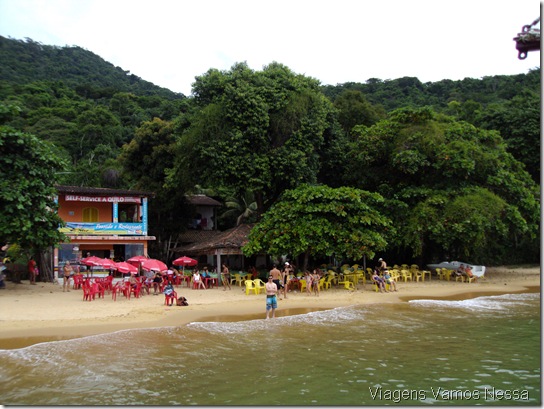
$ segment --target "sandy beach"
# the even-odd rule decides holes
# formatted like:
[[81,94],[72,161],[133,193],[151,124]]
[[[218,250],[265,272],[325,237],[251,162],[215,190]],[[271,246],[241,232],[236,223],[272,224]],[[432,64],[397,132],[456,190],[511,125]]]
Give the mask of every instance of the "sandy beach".
[[[246,295],[244,287],[232,286],[232,290],[217,288],[202,290],[189,289],[184,285],[176,288],[177,293],[186,297],[189,302],[189,307],[165,306],[163,295],[145,295],[140,298],[125,299],[122,295],[113,300],[111,295],[92,301],[83,301],[82,290],[62,291],[62,286],[54,283],[40,283],[31,286],[27,280],[17,285],[8,281],[5,288],[0,290],[1,327],[0,336],[0,349],[18,348],[45,341],[67,339],[128,329],[178,326],[197,321],[232,321],[265,318],[265,295]],[[336,287],[321,292],[319,296],[289,292],[287,299],[278,300],[277,317],[352,305],[374,303],[402,303],[411,299],[432,298],[466,299],[484,295],[525,292],[540,292],[540,266],[503,266],[499,267],[488,267],[484,278],[472,283],[464,283],[452,281],[440,281],[434,276],[429,280],[414,282],[402,282],[398,284],[399,291],[390,293],[376,293],[369,283],[364,286],[360,284],[355,292]]]

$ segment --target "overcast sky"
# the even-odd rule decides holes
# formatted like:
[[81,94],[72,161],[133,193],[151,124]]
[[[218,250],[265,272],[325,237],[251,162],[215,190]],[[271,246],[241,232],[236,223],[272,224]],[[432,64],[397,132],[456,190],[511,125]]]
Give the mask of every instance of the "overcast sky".
[[540,66],[540,51],[530,52],[525,60],[519,60],[514,39],[525,25],[531,24],[540,16],[541,4],[536,0],[493,1],[489,0],[426,1],[418,0],[273,0],[4,0],[0,0],[0,35],[17,39],[29,38],[44,45],[79,46],[96,54],[114,65],[157,85],[189,96],[194,78],[213,68],[228,71],[235,62],[246,62],[251,69],[257,70],[274,61],[284,64],[294,72],[318,79],[323,85],[350,82],[364,82],[370,78],[393,79],[407,76],[419,78],[422,82],[524,73]]

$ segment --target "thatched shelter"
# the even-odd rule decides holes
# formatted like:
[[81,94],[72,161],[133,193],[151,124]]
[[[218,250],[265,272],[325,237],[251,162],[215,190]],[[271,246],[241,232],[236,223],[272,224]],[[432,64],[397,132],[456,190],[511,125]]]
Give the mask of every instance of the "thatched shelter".
[[242,224],[228,230],[221,232],[214,231],[213,234],[202,235],[199,237],[194,236],[193,239],[198,241],[185,245],[174,248],[173,252],[181,255],[196,256],[207,255],[216,257],[217,266],[221,267],[221,255],[243,255],[241,248],[248,242],[248,236],[253,224]]

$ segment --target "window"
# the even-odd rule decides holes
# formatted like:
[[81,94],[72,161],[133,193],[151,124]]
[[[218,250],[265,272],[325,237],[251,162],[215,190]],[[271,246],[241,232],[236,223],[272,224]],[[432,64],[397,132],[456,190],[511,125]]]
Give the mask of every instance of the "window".
[[98,222],[98,209],[96,208],[84,208],[83,211],[83,222]]

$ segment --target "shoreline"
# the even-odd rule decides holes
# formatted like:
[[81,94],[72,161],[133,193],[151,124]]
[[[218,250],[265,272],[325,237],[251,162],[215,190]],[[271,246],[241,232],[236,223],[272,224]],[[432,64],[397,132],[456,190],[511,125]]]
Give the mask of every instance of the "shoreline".
[[[68,293],[62,293],[62,286],[54,283],[18,284],[7,282],[5,289],[0,290],[0,308],[3,312],[1,319],[0,349],[16,349],[43,342],[65,340],[132,329],[138,329],[180,326],[199,321],[216,321],[229,322],[254,319],[265,319],[265,295],[246,295],[243,287],[233,286],[232,290],[217,288],[202,290],[193,290],[183,286],[176,288],[177,294],[188,298],[189,307],[164,306],[164,295],[145,295],[141,298],[128,300],[121,296],[114,302],[108,294],[103,298],[89,302],[82,299],[82,290],[72,290]],[[399,292],[387,293],[374,292],[370,283],[358,284],[358,290],[352,292],[339,288],[322,291],[319,296],[288,292],[288,299],[278,300],[277,317],[363,304],[390,303],[403,303],[415,299],[444,299],[459,300],[485,296],[517,293],[540,292],[540,266],[534,267],[489,267],[484,279],[474,283],[440,281],[433,277],[431,281],[407,282],[398,282]]]

